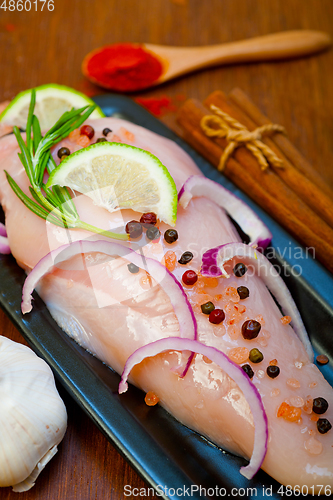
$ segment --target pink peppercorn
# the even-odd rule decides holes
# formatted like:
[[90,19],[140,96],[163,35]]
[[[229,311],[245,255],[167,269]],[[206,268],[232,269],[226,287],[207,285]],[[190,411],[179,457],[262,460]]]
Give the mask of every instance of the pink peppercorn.
[[193,285],[197,282],[198,278],[197,274],[192,270],[188,270],[183,274],[182,279],[183,283],[187,285]]
[[214,324],[220,324],[225,318],[225,314],[223,310],[219,309],[215,309],[210,313],[209,317],[209,321]]

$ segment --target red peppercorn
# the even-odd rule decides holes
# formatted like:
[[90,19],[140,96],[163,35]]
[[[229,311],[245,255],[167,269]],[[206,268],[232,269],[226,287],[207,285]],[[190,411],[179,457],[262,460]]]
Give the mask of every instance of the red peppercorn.
[[143,231],[142,226],[138,221],[133,220],[129,222],[126,225],[125,229],[127,234],[129,234],[130,238],[137,238],[141,236]]
[[214,309],[209,315],[209,321],[214,324],[220,324],[225,318],[225,314],[223,310],[219,309]]
[[80,129],[80,133],[81,135],[85,135],[91,140],[93,137],[95,133],[94,129],[89,125],[83,125]]
[[194,285],[198,279],[198,277],[194,270],[188,270],[183,274],[182,279],[183,283],[187,285]]
[[140,223],[146,228],[147,228],[151,225],[156,225],[157,221],[157,218],[155,213],[151,212],[150,213],[146,213],[142,215],[140,219]]

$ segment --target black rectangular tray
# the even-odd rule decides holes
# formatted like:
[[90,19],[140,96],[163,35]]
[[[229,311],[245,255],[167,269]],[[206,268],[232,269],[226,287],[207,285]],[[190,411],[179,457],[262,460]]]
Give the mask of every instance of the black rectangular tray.
[[[246,461],[225,452],[181,424],[159,406],[150,408],[145,405],[142,392],[132,386],[126,394],[118,396],[119,375],[81,348],[60,329],[51,317],[45,305],[36,294],[32,313],[23,317],[20,310],[21,294],[25,273],[17,266],[13,257],[1,255],[0,260],[0,305],[8,315],[30,345],[52,368],[56,377],[105,435],[149,485],[155,488],[162,498],[182,499],[187,496],[199,499],[217,496],[231,496],[232,488],[244,489],[232,494],[233,498],[267,498],[266,488],[272,488],[271,498],[280,499],[277,489],[280,485],[261,470],[250,482],[240,475],[239,470]],[[330,338],[333,321],[333,276],[305,252],[276,222],[164,125],[132,100],[121,96],[109,94],[96,97],[95,101],[101,106],[107,116],[118,116],[138,124],[175,141],[188,152],[206,176],[222,184],[248,203],[268,225],[273,234],[272,248],[269,253],[287,284],[299,308],[316,353],[324,353],[330,357],[330,363],[320,368],[327,380],[333,385],[333,344]]]

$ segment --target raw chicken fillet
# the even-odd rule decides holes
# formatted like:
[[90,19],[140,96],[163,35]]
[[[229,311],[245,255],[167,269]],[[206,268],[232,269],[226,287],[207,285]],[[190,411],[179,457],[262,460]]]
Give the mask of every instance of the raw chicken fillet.
[[[290,325],[281,323],[282,314],[259,277],[248,273],[238,279],[232,272],[233,267],[240,259],[235,258],[227,265],[231,278],[206,279],[200,276],[195,286],[184,286],[198,323],[198,341],[217,348],[235,360],[235,348],[259,349],[265,358],[259,363],[250,363],[254,372],[253,382],[260,393],[268,419],[269,442],[262,468],[279,482],[288,485],[306,485],[318,491],[317,485],[333,485],[333,430],[321,435],[317,430],[315,413],[311,413],[311,398],[322,397],[330,403],[324,417],[333,423],[333,390],[310,360],[303,346]],[[56,322],[84,348],[121,373],[128,357],[141,346],[161,338],[179,336],[179,323],[163,286],[150,279],[142,268],[137,274],[129,272],[127,259],[121,258],[113,259],[99,252],[74,257],[43,277],[38,286],[38,291]],[[233,380],[215,364],[201,355],[196,354],[184,378],[179,377],[175,371],[182,361],[182,354],[177,350],[146,359],[131,371],[130,381],[146,392],[151,391],[158,396],[160,403],[181,422],[225,449],[249,459],[252,454],[255,424],[247,400]],[[50,251],[71,241],[99,238],[81,230],[66,230],[45,222],[27,209],[14,194],[6,180],[4,170],[8,171],[22,189],[29,195],[27,177],[17,155],[18,149],[15,137],[10,135],[0,139],[0,200],[6,215],[6,227],[11,250],[18,263],[28,272]],[[174,244],[168,244],[162,236],[158,242],[147,242],[144,234],[139,245],[146,256],[161,262],[166,252],[175,252],[176,264],[172,274],[180,281],[184,272],[189,269],[199,272],[203,253],[209,249],[225,243],[241,241],[226,213],[209,199],[198,197],[192,199],[186,209],[179,208],[176,228],[180,237]],[[91,121],[97,139],[105,127],[109,128],[124,142],[148,150],[157,156],[168,169],[179,190],[190,175],[202,175],[195,164],[176,144],[149,131],[119,119],[107,118]],[[82,195],[77,197],[75,202],[82,220],[106,229],[123,227],[130,219],[140,220],[141,214],[126,210],[111,213],[94,205],[90,199]],[[219,325],[211,324],[199,306],[209,300],[225,312],[225,320]],[[247,319],[256,319],[262,326],[259,337],[246,341],[241,334],[241,326]],[[291,421],[276,415],[283,402],[302,410],[298,421]],[[274,379],[267,376],[266,369],[271,362],[279,365],[280,375]],[[188,265],[181,265],[177,262],[184,251],[192,251],[194,258]],[[251,294],[244,300],[240,300],[236,288],[246,286]],[[61,145],[74,149],[73,142],[66,140]],[[168,226],[161,223],[158,227],[163,235]]]

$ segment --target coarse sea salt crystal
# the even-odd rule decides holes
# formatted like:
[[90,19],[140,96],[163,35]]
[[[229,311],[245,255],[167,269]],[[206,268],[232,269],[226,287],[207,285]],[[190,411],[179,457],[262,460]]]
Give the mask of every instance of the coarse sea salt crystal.
[[322,447],[323,449],[322,443],[313,437],[309,437],[311,438],[304,442],[304,446],[307,452],[311,455],[319,455],[322,451]]
[[288,379],[286,383],[287,383],[288,386],[297,389],[295,388],[300,388],[301,385],[299,381],[298,380],[294,378],[289,378],[291,379]]
[[290,402],[292,406],[296,407],[301,408],[304,406],[305,402],[303,398],[299,396],[295,396],[291,398],[290,397]]
[[263,370],[259,370],[256,372],[256,376],[261,379],[264,377],[265,373]]

